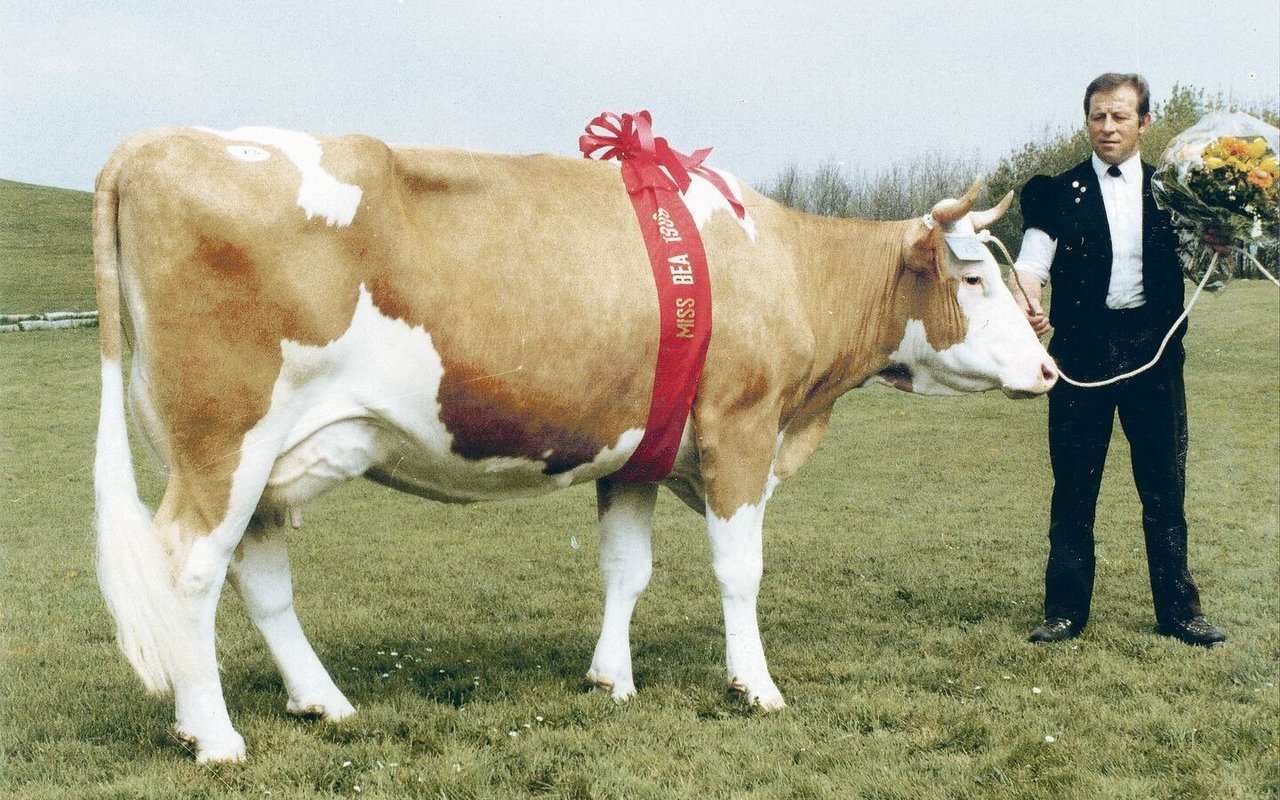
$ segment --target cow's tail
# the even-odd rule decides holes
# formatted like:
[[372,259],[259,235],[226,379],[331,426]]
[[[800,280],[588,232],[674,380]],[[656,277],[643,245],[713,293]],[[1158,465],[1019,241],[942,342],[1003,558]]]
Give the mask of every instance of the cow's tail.
[[92,218],[95,277],[100,332],[102,388],[94,470],[97,567],[100,588],[116,625],[118,645],[149,691],[162,694],[170,690],[188,649],[177,595],[173,585],[169,563],[149,511],[139,498],[127,429],[123,367],[124,340],[118,228],[118,177],[128,154],[122,146],[100,173],[96,188]]

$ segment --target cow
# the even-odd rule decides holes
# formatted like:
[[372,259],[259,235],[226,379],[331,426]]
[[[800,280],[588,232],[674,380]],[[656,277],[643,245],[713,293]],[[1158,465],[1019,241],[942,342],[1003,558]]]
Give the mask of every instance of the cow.
[[[873,381],[931,395],[1001,389],[1013,396],[1043,395],[1057,379],[1056,367],[1026,323],[990,255],[960,260],[946,237],[970,238],[1005,212],[1010,201],[976,212],[977,183],[959,200],[943,199],[921,218],[889,222],[823,218],[794,212],[717,172],[746,211],[740,218],[708,180],[697,175],[683,196],[705,244],[714,299],[714,329],[697,393],[670,476],[653,483],[612,480],[644,435],[659,337],[653,273],[617,164],[544,155],[514,156],[385,143],[363,135],[327,137],[256,127],[224,132],[192,128],[156,129],[128,139],[97,176],[92,225],[101,346],[102,389],[95,461],[97,570],[119,646],[150,692],[174,694],[176,731],[202,762],[242,760],[246,746],[227,713],[215,651],[215,609],[228,577],[279,666],[292,715],[336,721],[355,710],[318,659],[295,615],[285,531],[300,524],[304,504],[357,476],[434,500],[464,502],[533,496],[591,480],[597,485],[604,613],[587,680],[621,702],[635,693],[628,636],[632,611],[651,574],[650,529],[659,482],[706,519],[714,571],[722,593],[728,686],[764,710],[785,706],[767,666],[757,622],[764,509],[776,485],[796,472],[820,443],[838,396]],[[154,514],[139,500],[127,433],[129,416],[168,474]]]

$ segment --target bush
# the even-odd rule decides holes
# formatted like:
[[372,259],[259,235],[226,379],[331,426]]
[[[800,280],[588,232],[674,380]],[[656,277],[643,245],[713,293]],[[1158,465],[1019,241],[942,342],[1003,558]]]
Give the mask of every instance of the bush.
[[959,196],[984,169],[978,158],[966,159],[953,158],[940,153],[930,153],[913,162],[893,164],[875,173],[862,169],[852,172],[835,163],[823,163],[810,175],[804,175],[794,164],[785,168],[773,182],[757,188],[765,194],[792,208],[819,215],[877,220],[905,219],[922,214],[941,198]]

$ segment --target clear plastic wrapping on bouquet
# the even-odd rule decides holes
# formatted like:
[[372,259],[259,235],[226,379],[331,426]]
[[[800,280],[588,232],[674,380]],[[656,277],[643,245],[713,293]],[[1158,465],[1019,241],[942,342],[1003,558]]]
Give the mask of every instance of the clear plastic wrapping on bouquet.
[[1253,254],[1260,248],[1275,246],[1280,238],[1280,169],[1277,165],[1277,154],[1280,150],[1280,131],[1274,126],[1242,112],[1212,112],[1174,138],[1162,156],[1151,184],[1157,204],[1169,211],[1184,240],[1192,247],[1191,257],[1183,263],[1187,277],[1198,283],[1209,266],[1213,251],[1205,244],[1206,239]]

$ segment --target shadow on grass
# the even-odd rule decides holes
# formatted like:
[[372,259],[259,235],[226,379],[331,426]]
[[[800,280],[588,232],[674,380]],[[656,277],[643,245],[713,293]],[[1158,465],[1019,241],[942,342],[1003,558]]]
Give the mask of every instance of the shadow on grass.
[[[356,705],[393,702],[406,695],[457,709],[471,702],[555,693],[586,694],[593,689],[584,678],[591,662],[596,636],[576,630],[564,634],[508,631],[431,637],[429,646],[419,637],[384,638],[374,629],[362,635],[312,639],[318,654],[341,690]],[[719,628],[692,626],[640,631],[632,653],[636,679],[641,691],[666,685],[679,692],[724,686],[723,640]],[[273,663],[263,654],[255,654],[249,663],[224,661],[224,685],[229,705],[250,705],[284,717],[285,688]],[[726,691],[725,711],[732,712],[734,705]]]

